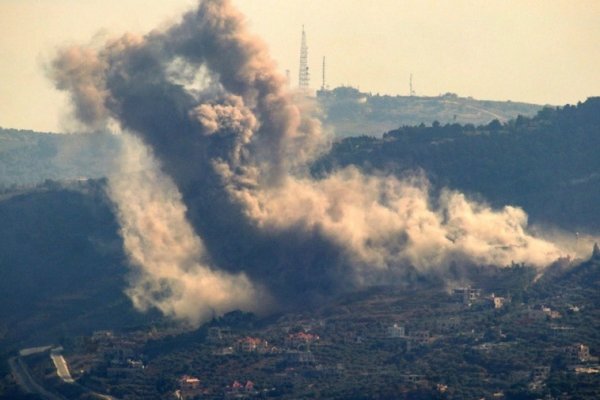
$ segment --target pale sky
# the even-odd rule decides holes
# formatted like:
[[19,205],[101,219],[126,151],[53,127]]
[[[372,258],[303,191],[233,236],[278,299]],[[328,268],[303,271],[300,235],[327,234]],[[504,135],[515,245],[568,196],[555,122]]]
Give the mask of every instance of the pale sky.
[[[312,88],[320,88],[322,57],[327,57],[327,83],[331,88],[341,85],[351,85],[367,92],[408,95],[410,73],[417,95],[431,96],[451,92],[480,99],[522,101],[543,104],[572,104],[600,94],[600,0],[594,0],[299,0],[233,0],[247,16],[250,28],[266,41],[282,72],[290,70],[293,86],[297,85],[301,30],[303,23],[307,32]],[[45,76],[44,67],[57,47],[67,44],[88,43],[95,38],[127,32],[144,33],[155,27],[167,24],[196,3],[192,0],[0,0],[0,127],[62,132],[67,125],[68,108],[65,96],[55,90]]]

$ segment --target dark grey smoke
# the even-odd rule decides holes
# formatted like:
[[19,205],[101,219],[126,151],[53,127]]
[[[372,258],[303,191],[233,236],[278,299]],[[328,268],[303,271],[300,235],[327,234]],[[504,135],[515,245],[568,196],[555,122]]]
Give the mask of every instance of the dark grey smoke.
[[[110,41],[103,49],[63,48],[53,65],[56,88],[69,90],[79,120],[91,126],[102,126],[109,116],[119,122],[122,128],[139,136],[152,148],[164,171],[173,178],[182,194],[192,224],[206,244],[212,261],[222,269],[233,272],[245,271],[251,279],[264,283],[275,297],[287,303],[305,304],[307,298],[318,300],[321,295],[337,291],[342,282],[334,278],[340,252],[314,228],[309,234],[292,228],[274,232],[259,229],[245,214],[244,206],[230,196],[227,185],[268,186],[281,184],[290,170],[305,164],[322,140],[318,122],[303,115],[286,90],[285,80],[278,72],[263,43],[246,31],[242,17],[228,1],[208,0],[200,3],[198,9],[185,15],[180,23],[164,32],[154,32],[142,38],[129,35]],[[216,128],[207,120],[206,113],[220,107],[224,112],[214,120]],[[203,86],[191,90],[198,73],[204,75]],[[257,121],[235,121],[239,112],[248,114]],[[221,168],[214,168],[218,162],[235,176],[224,179]],[[306,296],[298,297],[298,292],[304,292]]]
[[[139,159],[148,161],[150,173],[129,172],[115,176],[110,194],[118,207],[126,250],[145,278],[132,283],[130,294],[141,308],[156,306],[168,314],[188,319],[194,323],[259,297],[249,308],[256,309],[272,295],[276,304],[287,306],[304,305],[358,286],[402,279],[407,271],[416,269],[424,273],[438,272],[453,261],[505,264],[519,260],[542,266],[565,252],[559,246],[532,236],[526,231],[527,221],[524,212],[511,206],[497,212],[482,204],[472,203],[459,193],[446,190],[432,207],[427,182],[418,178],[403,180],[381,176],[366,176],[351,168],[317,181],[310,178],[304,170],[312,158],[327,147],[318,122],[295,102],[263,43],[247,31],[242,17],[227,0],[206,0],[169,29],[139,37],[129,35],[110,41],[101,49],[69,48],[60,51],[52,67],[57,88],[70,92],[77,118],[92,127],[102,126],[115,119],[124,130],[138,136],[152,150]],[[169,254],[170,246],[177,249],[175,258]],[[176,246],[180,238],[186,246]],[[202,312],[189,311],[197,306]],[[143,209],[153,210],[145,216]]]

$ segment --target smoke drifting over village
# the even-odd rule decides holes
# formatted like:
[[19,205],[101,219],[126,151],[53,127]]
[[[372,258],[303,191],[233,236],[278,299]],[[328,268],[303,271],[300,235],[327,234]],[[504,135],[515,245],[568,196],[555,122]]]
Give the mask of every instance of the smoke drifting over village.
[[52,65],[51,75],[58,89],[69,91],[77,120],[94,132],[116,122],[128,138],[124,141],[122,158],[109,182],[109,195],[115,203],[125,249],[134,268],[128,293],[138,308],[158,307],[163,313],[197,324],[215,315],[235,309],[258,311],[275,307],[297,306],[361,286],[401,281],[409,270],[442,275],[452,261],[476,264],[508,265],[514,261],[542,267],[571,252],[566,246],[531,235],[523,210],[509,206],[498,211],[449,189],[434,196],[425,177],[417,173],[403,179],[382,175],[367,175],[354,168],[341,169],[319,180],[308,174],[309,163],[328,148],[328,139],[306,104],[296,102],[262,41],[247,31],[243,17],[228,0],[205,0],[168,29],[154,31],[143,37],[128,35],[107,41],[103,47],[70,47],[60,50]]

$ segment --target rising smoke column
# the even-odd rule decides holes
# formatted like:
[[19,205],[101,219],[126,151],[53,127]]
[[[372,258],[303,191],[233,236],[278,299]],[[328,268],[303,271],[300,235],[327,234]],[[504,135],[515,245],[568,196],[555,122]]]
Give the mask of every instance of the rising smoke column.
[[268,301],[266,295],[260,293],[244,274],[233,275],[211,268],[204,245],[185,218],[186,209],[181,200],[181,195],[171,179],[162,173],[151,153],[140,141],[131,136],[124,136],[123,141],[123,154],[118,165],[120,173],[112,176],[109,182],[108,193],[116,204],[124,245],[131,263],[136,269],[131,275],[131,286],[127,291],[135,306],[143,311],[154,306],[166,315],[183,319],[194,325],[233,309],[257,311]]
[[[351,167],[316,181],[306,172],[311,159],[326,148],[319,122],[295,102],[263,43],[247,31],[243,18],[227,0],[206,0],[170,28],[140,37],[128,35],[107,42],[101,49],[69,48],[60,51],[52,67],[57,88],[70,92],[77,118],[92,127],[101,126],[111,118],[145,142],[157,159],[144,173],[112,176],[109,193],[117,207],[126,251],[139,273],[128,292],[138,307],[156,306],[165,313],[199,323],[213,313],[219,313],[245,305],[255,311],[270,294],[282,305],[302,305],[352,288],[402,279],[408,268],[437,273],[453,261],[480,264],[530,263],[542,267],[566,252],[560,246],[532,236],[527,230],[527,218],[522,210],[510,206],[497,211],[448,189],[439,198],[431,199],[428,182],[419,176],[403,179],[383,175],[369,176]],[[124,160],[136,160],[128,152]]]
[[[107,115],[119,123],[122,128],[142,138],[160,160],[161,169],[173,179],[183,196],[189,218],[219,267],[234,274],[245,270],[253,281],[265,280],[270,291],[286,303],[294,302],[299,290],[326,293],[335,282],[327,276],[326,264],[334,264],[337,251],[315,235],[307,236],[290,228],[287,232],[262,232],[246,217],[243,204],[237,203],[226,188],[244,188],[276,185],[287,179],[289,171],[301,170],[322,140],[318,122],[304,115],[286,91],[283,78],[277,71],[262,42],[247,33],[241,15],[226,1],[204,1],[196,11],[183,15],[182,22],[163,32],[153,32],[144,37],[128,35],[108,41],[104,47],[97,49],[68,48],[61,50],[53,65],[57,88],[70,90],[76,116],[91,114],[99,117],[93,121],[78,118],[84,123],[102,125]],[[92,51],[96,61],[92,65],[73,55]],[[321,264],[322,274],[311,274],[316,259]],[[102,96],[85,97],[90,86]],[[85,112],[92,106],[103,111],[93,114]],[[113,193],[114,202],[123,201]]]

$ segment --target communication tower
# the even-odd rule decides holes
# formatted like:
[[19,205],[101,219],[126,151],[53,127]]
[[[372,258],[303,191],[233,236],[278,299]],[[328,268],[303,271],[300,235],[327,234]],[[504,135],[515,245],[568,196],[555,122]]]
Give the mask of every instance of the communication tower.
[[410,89],[410,96],[415,96],[415,92],[413,88],[413,76],[411,72],[410,77],[409,83]]
[[302,26],[302,34],[300,55],[299,76],[299,88],[302,90],[308,90],[310,83],[310,79],[308,63],[308,49],[306,41],[306,36],[304,26]]

